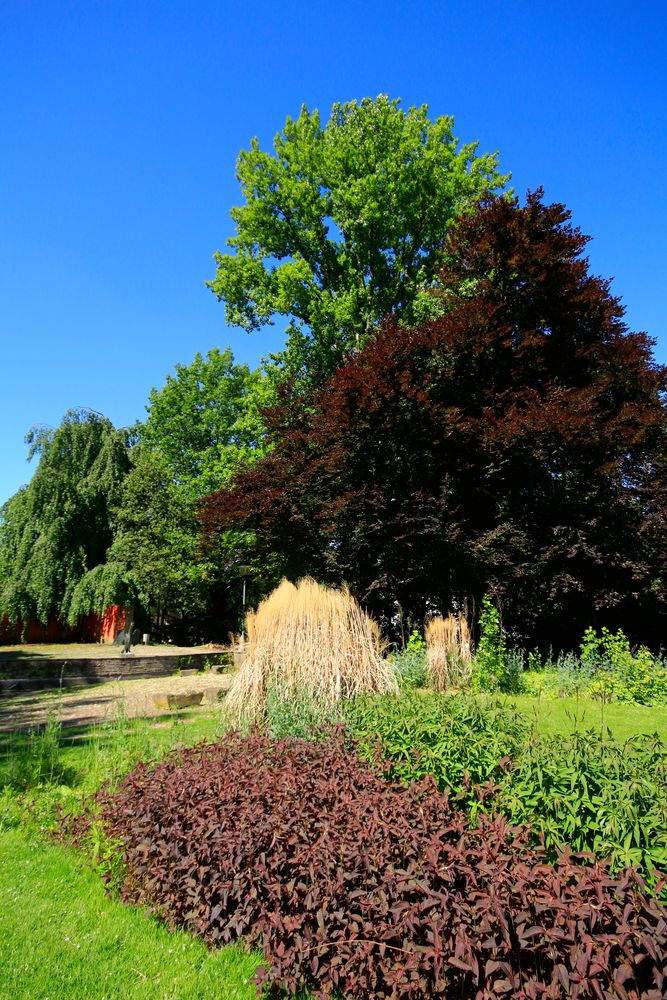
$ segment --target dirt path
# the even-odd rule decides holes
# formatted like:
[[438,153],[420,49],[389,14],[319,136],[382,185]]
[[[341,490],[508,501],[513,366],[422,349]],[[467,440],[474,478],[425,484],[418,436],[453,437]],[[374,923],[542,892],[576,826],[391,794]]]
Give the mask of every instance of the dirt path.
[[114,720],[120,709],[128,717],[165,715],[165,709],[157,706],[153,696],[161,694],[182,694],[203,692],[203,706],[211,707],[230,686],[232,674],[211,672],[202,674],[178,675],[156,678],[114,681],[82,687],[70,692],[44,691],[15,695],[0,700],[0,731],[24,730],[44,724],[50,711],[56,711],[63,725],[88,725]]

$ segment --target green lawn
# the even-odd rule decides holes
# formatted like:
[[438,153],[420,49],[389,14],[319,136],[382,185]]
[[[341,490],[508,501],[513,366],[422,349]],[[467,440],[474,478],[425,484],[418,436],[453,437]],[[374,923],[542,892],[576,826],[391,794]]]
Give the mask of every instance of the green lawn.
[[536,729],[539,734],[555,734],[590,728],[600,731],[602,727],[609,728],[614,739],[622,741],[639,734],[658,735],[663,741],[667,741],[667,707],[650,707],[634,704],[611,703],[603,705],[599,702],[586,698],[565,697],[553,699],[537,698],[529,696],[508,696],[507,700],[535,721]]
[[0,997],[10,1000],[112,1000],[136,998],[155,998],[161,1000],[212,1000],[256,997],[255,987],[249,982],[261,958],[256,954],[250,955],[233,946],[214,953],[182,931],[171,932],[140,909],[126,906],[105,896],[100,878],[68,849],[30,841],[22,831],[12,830],[0,833]]

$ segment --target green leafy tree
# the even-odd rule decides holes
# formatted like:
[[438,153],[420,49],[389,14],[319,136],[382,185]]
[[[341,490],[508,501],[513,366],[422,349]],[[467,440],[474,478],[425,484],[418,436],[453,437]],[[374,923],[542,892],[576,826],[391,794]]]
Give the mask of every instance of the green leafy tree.
[[240,591],[237,565],[252,563],[247,553],[249,534],[235,529],[222,534],[203,556],[200,550],[197,501],[212,489],[225,486],[235,472],[251,465],[263,452],[263,425],[261,415],[268,391],[268,381],[262,373],[234,363],[230,348],[197,354],[190,365],[179,365],[160,390],[151,390],[146,423],[138,429],[139,445],[133,451],[131,470],[126,478],[116,520],[116,530],[104,564],[94,567],[79,583],[74,596],[72,616],[105,609],[111,602],[139,607],[151,621],[151,631],[160,636],[166,627],[170,637],[183,641],[199,641],[207,637],[225,638],[229,628],[237,623]]
[[[458,221],[446,244],[439,289],[447,304],[441,316],[407,330],[392,321],[340,367],[307,408],[287,395],[269,415],[273,447],[266,457],[201,506],[209,533],[235,526],[254,531],[261,549],[281,556],[287,576],[310,574],[331,583],[345,582],[390,632],[396,628],[398,607],[414,622],[432,612],[477,605],[489,591],[502,601],[504,621],[513,642],[568,648],[587,623],[617,628],[658,647],[664,640],[666,542],[666,369],[654,361],[649,337],[626,329],[621,303],[610,294],[608,282],[591,274],[583,252],[588,241],[572,224],[564,205],[545,205],[537,191],[523,205],[503,197],[485,199]],[[516,676],[521,664],[507,660]]]
[[162,389],[152,389],[149,396],[147,421],[139,430],[140,440],[151,448],[158,449],[171,472],[171,478],[196,498],[227,484],[233,473],[250,464],[263,453],[263,423],[261,411],[270,398],[268,381],[261,370],[251,371],[247,365],[235,363],[230,348],[222,351],[216,348],[208,352],[205,357],[197,353],[190,365],[176,364],[175,376],[169,375]]
[[246,204],[231,210],[237,233],[227,241],[234,253],[216,253],[217,275],[208,285],[225,304],[227,321],[251,331],[271,322],[277,314],[288,318],[288,348],[279,358],[288,371],[324,377],[332,372],[348,348],[361,345],[384,317],[391,314],[408,324],[422,318],[433,302],[426,292],[435,280],[441,246],[454,218],[483,192],[501,189],[507,179],[497,171],[497,154],[477,155],[477,142],[459,146],[451,116],[429,120],[427,105],[403,111],[399,101],[382,96],[333,105],[328,123],[323,127],[318,110],[310,112],[304,104],[297,120],[289,119],[274,141],[274,154],[261,151],[257,138],[237,159],[237,175]]
[[112,538],[123,481],[129,468],[129,436],[127,431],[115,429],[108,419],[91,411],[70,409],[58,428],[33,428],[27,436],[30,458],[38,456],[39,462],[31,482],[5,504],[0,515],[0,618],[4,615],[13,623],[35,619],[46,624],[53,613],[63,621],[69,619],[74,590],[84,575],[104,562]]
[[143,609],[153,623],[152,628],[159,635],[166,612],[177,623],[199,620],[206,610],[210,564],[198,556],[194,499],[174,482],[172,470],[161,451],[140,445],[133,453],[133,466],[125,480],[116,517],[116,530],[104,563],[95,567],[80,580],[74,592],[69,620],[92,611],[102,611],[111,604],[116,603]]

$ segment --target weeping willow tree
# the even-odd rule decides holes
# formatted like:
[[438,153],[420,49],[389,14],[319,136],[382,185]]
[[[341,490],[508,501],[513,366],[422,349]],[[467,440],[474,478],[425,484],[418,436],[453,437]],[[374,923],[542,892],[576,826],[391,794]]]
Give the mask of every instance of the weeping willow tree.
[[69,614],[70,623],[90,612],[103,612],[111,603],[123,605],[128,609],[140,608],[152,622],[151,631],[160,636],[163,615],[167,610],[171,618],[197,620],[205,611],[209,593],[211,565],[198,558],[198,524],[195,514],[195,498],[174,482],[172,468],[160,451],[141,444],[132,450],[132,467],[125,479],[115,517],[115,533],[104,563],[94,566],[78,582],[74,591]]
[[[87,573],[104,563],[113,538],[115,517],[129,465],[129,431],[115,428],[108,419],[93,411],[77,409],[68,411],[58,428],[35,427],[28,433],[29,459],[38,458],[38,464],[31,482],[15,494],[0,510],[0,619],[6,616],[10,623],[38,620],[45,625],[53,613],[63,622],[72,619],[73,599],[77,586]],[[119,594],[120,581],[115,580],[114,593]]]

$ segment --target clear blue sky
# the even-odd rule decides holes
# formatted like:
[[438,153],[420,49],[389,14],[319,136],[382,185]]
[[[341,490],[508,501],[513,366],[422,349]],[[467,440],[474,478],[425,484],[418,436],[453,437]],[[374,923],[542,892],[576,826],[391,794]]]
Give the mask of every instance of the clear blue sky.
[[256,337],[224,326],[224,308],[203,285],[215,273],[211,255],[232,233],[228,210],[240,200],[233,170],[236,156],[255,134],[264,146],[303,103],[327,113],[333,102],[386,93],[407,105],[429,103],[432,115],[453,114],[461,141],[480,140],[480,150],[497,150],[519,194],[542,183],[548,199],[566,202],[580,227],[595,238],[589,253],[594,272],[614,278],[613,291],[624,300],[630,327],[647,330],[658,342],[657,357],[667,363],[665,316],[667,205],[667,2],[636,2],[477,2],[473,0],[338,2],[149,2],[145,0],[2,0],[0,7],[0,335],[2,339],[0,503],[30,478],[23,435],[33,423],[58,424],[68,407],[88,406],[123,426],[142,416],[150,387],[161,386],[176,362],[188,363],[196,352],[230,344],[238,359],[254,363],[281,343],[281,327]]

